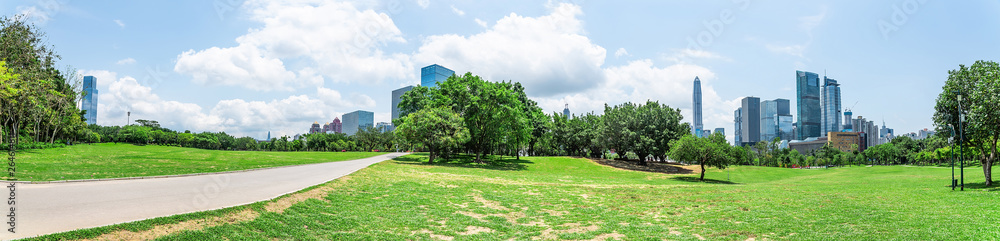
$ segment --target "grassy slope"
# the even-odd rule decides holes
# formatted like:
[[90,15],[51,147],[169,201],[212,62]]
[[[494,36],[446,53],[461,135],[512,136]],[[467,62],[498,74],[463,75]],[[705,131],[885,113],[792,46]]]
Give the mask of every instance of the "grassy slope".
[[352,152],[342,153],[320,152],[265,152],[219,151],[163,146],[136,146],[129,144],[105,144],[79,145],[69,146],[65,148],[56,148],[24,151],[17,154],[17,175],[19,181],[41,181],[150,176],[230,171],[269,167],[350,160],[374,156],[385,153],[370,153]]
[[[588,239],[618,236],[627,239],[664,239],[695,240],[699,237],[710,239],[837,239],[970,240],[1000,238],[996,225],[1000,217],[1000,207],[993,205],[998,196],[997,189],[969,189],[965,192],[952,192],[946,186],[950,169],[915,167],[860,167],[808,170],[750,167],[737,167],[726,171],[710,170],[707,177],[718,181],[706,183],[692,181],[694,175],[669,175],[618,170],[593,164],[586,160],[556,157],[534,157],[492,166],[473,164],[428,165],[418,162],[426,156],[410,155],[391,162],[384,162],[351,175],[342,188],[329,193],[325,200],[308,200],[291,207],[282,214],[264,213],[252,221],[178,233],[161,238],[171,240],[250,239],[433,239],[447,236],[460,240]],[[973,174],[966,177],[969,182],[983,182]],[[475,234],[469,230],[484,231]]]

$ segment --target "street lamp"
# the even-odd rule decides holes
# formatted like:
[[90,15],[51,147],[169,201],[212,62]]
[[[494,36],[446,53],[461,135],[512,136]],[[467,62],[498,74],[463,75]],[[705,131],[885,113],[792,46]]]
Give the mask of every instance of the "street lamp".
[[956,183],[955,175],[954,154],[954,142],[955,130],[953,125],[952,124],[948,124],[949,128],[951,132],[951,137],[949,137],[949,143],[951,144],[951,148],[949,152],[951,156],[950,161],[951,161],[952,175],[951,183],[950,184],[952,188],[952,190],[955,190],[957,182]]
[[964,141],[963,123],[965,120],[965,115],[962,110],[962,95],[960,91],[955,91],[958,95],[957,94],[959,117],[959,150],[960,172],[960,178],[961,186],[960,190],[964,192],[964,157],[962,153]]

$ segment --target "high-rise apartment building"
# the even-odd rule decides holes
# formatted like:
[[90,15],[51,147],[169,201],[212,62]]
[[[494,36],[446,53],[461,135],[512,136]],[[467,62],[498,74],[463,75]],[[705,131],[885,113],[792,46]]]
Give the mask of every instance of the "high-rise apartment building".
[[335,118],[331,124],[331,131],[334,133],[343,133],[342,130],[342,123],[339,117],[335,117]]
[[820,100],[821,104],[821,135],[826,136],[827,132],[839,132],[841,129],[841,120],[842,116],[841,107],[841,94],[839,85],[836,80],[824,76],[824,84],[821,88],[821,96]]
[[392,107],[391,120],[394,120],[399,118],[401,113],[400,114],[400,110],[398,106],[401,100],[401,97],[407,92],[411,90],[415,87],[413,86],[407,86],[392,91],[392,101],[391,99]]
[[446,81],[448,77],[454,75],[454,71],[442,66],[436,64],[432,64],[421,69],[421,85],[428,88],[437,86],[437,82],[442,82]]
[[702,97],[701,84],[700,79],[696,76],[693,83],[693,104],[692,108],[693,112],[693,125],[692,130],[693,134],[697,137],[705,137],[702,135],[703,127],[703,108]]
[[[781,137],[781,129],[779,123],[779,117],[786,117],[790,118],[790,101],[786,99],[780,99],[761,101],[760,108],[761,117],[760,122],[760,140],[765,141],[771,141],[777,137],[783,140],[790,140]],[[791,132],[790,128],[784,131]]]
[[322,131],[321,125],[318,122],[314,122],[311,126],[308,132],[310,134],[323,132]]
[[734,124],[735,122],[734,133],[735,136],[734,141],[734,145],[741,145],[743,140],[742,133],[742,128],[743,124],[742,121],[743,109],[742,107],[738,107],[734,112]]
[[97,79],[93,76],[84,76],[83,85],[83,89],[84,93],[83,98],[81,105],[81,109],[86,110],[85,118],[87,124],[97,124],[97,116],[98,98]]
[[842,128],[844,132],[856,132],[854,131],[853,122],[852,115],[853,115],[852,111],[850,109],[846,109],[844,112],[844,122]]
[[374,127],[374,117],[373,112],[359,110],[357,111],[351,112],[343,115],[343,132],[349,136],[353,135],[363,128],[370,127]]
[[821,136],[821,120],[820,89],[819,76],[814,73],[802,71],[796,71],[797,100],[797,108],[796,135],[796,139],[801,140],[812,137],[817,137]]
[[741,121],[740,131],[741,141],[740,145],[752,145],[760,141],[760,114],[760,99],[756,97],[746,97],[742,99],[741,108],[742,112],[740,115]]

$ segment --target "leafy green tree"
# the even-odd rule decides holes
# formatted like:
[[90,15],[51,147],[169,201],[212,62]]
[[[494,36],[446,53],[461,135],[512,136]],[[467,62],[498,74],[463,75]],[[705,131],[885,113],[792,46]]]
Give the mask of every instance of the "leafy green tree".
[[395,133],[402,139],[412,143],[421,143],[429,149],[430,153],[429,163],[432,163],[441,150],[451,147],[457,146],[469,140],[470,138],[469,130],[464,127],[464,120],[456,113],[447,108],[429,108],[420,110],[405,117],[403,124],[396,129]]
[[715,133],[706,138],[698,138],[691,135],[685,135],[678,140],[672,142],[670,156],[672,159],[689,163],[699,163],[701,170],[700,180],[704,180],[706,167],[715,167],[720,169],[724,169],[728,166],[736,162],[741,158],[742,154],[740,150],[728,144],[724,136],[718,133]]
[[967,120],[962,124],[965,142],[959,144],[974,149],[980,154],[978,158],[982,164],[986,186],[992,186],[992,178],[991,171],[998,154],[1000,135],[1000,105],[996,104],[1000,102],[1000,66],[997,62],[980,60],[968,67],[960,64],[958,69],[949,71],[949,76],[937,99],[933,119],[937,128],[937,133],[945,137],[950,136],[949,126],[959,127],[958,103],[957,92],[961,93],[963,97],[961,104]]
[[647,101],[646,105],[639,105],[629,102],[612,107],[605,104],[603,134],[608,146],[620,153],[631,151],[638,155],[639,163],[645,165],[645,158],[650,155],[663,159],[670,148],[669,143],[690,132],[689,126],[680,122],[683,117],[679,110],[654,101]]

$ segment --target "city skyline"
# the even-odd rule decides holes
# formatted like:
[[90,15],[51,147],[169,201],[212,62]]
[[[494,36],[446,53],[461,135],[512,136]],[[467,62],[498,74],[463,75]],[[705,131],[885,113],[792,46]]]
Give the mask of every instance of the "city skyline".
[[[536,2],[378,1],[356,2],[330,1],[292,2],[281,1],[213,2],[183,0],[170,2],[90,2],[0,1],[0,11],[7,16],[24,12],[48,37],[48,41],[63,58],[58,64],[75,68],[98,79],[98,125],[124,125],[126,111],[132,111],[132,119],[150,119],[176,130],[224,132],[258,138],[302,133],[304,126],[358,109],[373,110],[377,122],[391,121],[391,90],[420,83],[420,66],[439,64],[462,74],[470,72],[491,81],[520,81],[546,113],[559,112],[569,103],[576,113],[600,112],[605,105],[654,100],[681,109],[686,123],[694,120],[691,79],[700,77],[703,99],[703,128],[733,127],[732,112],[747,95],[794,100],[796,87],[789,74],[796,70],[824,71],[842,83],[841,105],[858,103],[852,110],[856,115],[887,124],[905,134],[931,127],[932,105],[949,70],[1000,54],[991,44],[1000,41],[1000,33],[971,29],[996,29],[1000,24],[992,18],[1000,3],[992,1],[948,2],[845,2],[841,1],[709,2],[651,2],[628,4],[601,2]],[[370,24],[378,31],[361,31]]]

